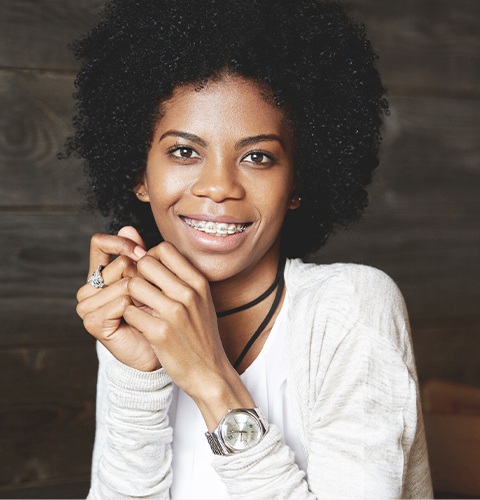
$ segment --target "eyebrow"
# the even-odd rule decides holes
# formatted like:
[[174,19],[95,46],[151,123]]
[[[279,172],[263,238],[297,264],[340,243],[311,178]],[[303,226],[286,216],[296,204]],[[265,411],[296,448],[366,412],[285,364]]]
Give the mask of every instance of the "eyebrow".
[[207,147],[208,143],[198,136],[197,135],[186,132],[175,130],[170,130],[166,132],[160,137],[160,138],[158,142],[160,142],[165,138],[170,136],[179,137],[180,137],[186,140],[194,142],[203,147]]
[[[235,145],[236,150],[261,142],[270,141],[275,141],[279,143],[283,149],[285,149],[284,144],[280,136],[273,134],[259,134],[261,135],[252,136],[244,138],[238,141]],[[194,134],[182,131],[176,130],[169,130],[160,137],[158,142],[160,142],[165,138],[170,136],[182,138],[186,140],[191,141],[203,147],[207,147],[208,143],[204,140],[198,136]]]
[[283,142],[280,136],[273,134],[262,134],[254,136],[247,137],[238,141],[235,146],[237,150],[242,148],[248,146],[261,142],[268,141],[275,141],[279,143],[284,150],[285,148]]

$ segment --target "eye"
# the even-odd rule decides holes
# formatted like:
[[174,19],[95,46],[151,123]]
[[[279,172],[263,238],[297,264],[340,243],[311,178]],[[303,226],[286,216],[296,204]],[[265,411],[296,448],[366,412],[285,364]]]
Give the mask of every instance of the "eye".
[[200,155],[193,149],[189,147],[181,146],[175,146],[175,147],[170,150],[169,149],[169,154],[175,157],[176,158],[183,160],[187,160],[195,158],[200,158]]
[[256,151],[250,153],[243,158],[243,161],[245,161],[256,164],[257,165],[268,165],[274,163],[275,160],[274,157],[266,153],[260,151]]

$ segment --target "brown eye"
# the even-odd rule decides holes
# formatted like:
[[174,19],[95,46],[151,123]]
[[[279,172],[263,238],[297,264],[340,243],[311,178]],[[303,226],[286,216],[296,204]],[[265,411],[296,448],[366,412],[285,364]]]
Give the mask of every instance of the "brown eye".
[[170,154],[177,158],[185,160],[195,158],[199,158],[200,156],[192,148],[186,147],[178,147],[171,151],[170,150]]
[[271,156],[259,151],[255,152],[253,152],[244,157],[244,161],[245,161],[259,165],[266,165],[274,162],[274,160]]

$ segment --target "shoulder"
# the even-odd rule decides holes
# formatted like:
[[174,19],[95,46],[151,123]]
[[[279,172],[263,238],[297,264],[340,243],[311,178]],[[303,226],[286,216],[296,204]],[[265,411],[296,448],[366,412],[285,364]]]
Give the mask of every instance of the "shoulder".
[[401,299],[401,294],[396,284],[387,274],[380,270],[366,265],[341,263],[324,265],[305,263],[299,259],[287,260],[285,276],[288,287],[292,294],[318,294],[327,290],[347,292],[351,298],[356,297],[360,298],[366,295],[369,300],[381,294],[385,294],[395,299]]
[[384,272],[373,267],[356,264],[346,264],[342,263],[323,265],[305,263],[298,259],[286,261],[285,278],[289,295],[295,301],[306,301],[330,302],[336,298],[336,306],[344,304],[361,306],[363,312],[362,316],[379,313],[387,307],[396,307],[406,313],[403,297],[395,282]]
[[296,259],[287,261],[285,278],[291,305],[292,324],[302,321],[306,335],[315,335],[315,339],[305,340],[314,344],[330,340],[337,346],[346,335],[372,335],[385,342],[401,353],[403,358],[410,349],[408,314],[403,297],[396,283],[384,272],[375,268],[363,265],[342,263],[326,265],[309,264]]

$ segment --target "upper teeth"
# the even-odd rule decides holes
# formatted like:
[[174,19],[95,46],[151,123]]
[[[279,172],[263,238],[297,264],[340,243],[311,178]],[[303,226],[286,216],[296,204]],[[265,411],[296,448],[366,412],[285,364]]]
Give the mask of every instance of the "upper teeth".
[[226,236],[245,231],[246,227],[246,224],[222,223],[218,223],[210,221],[203,221],[192,219],[184,218],[187,225],[195,229],[212,235],[219,236]]

